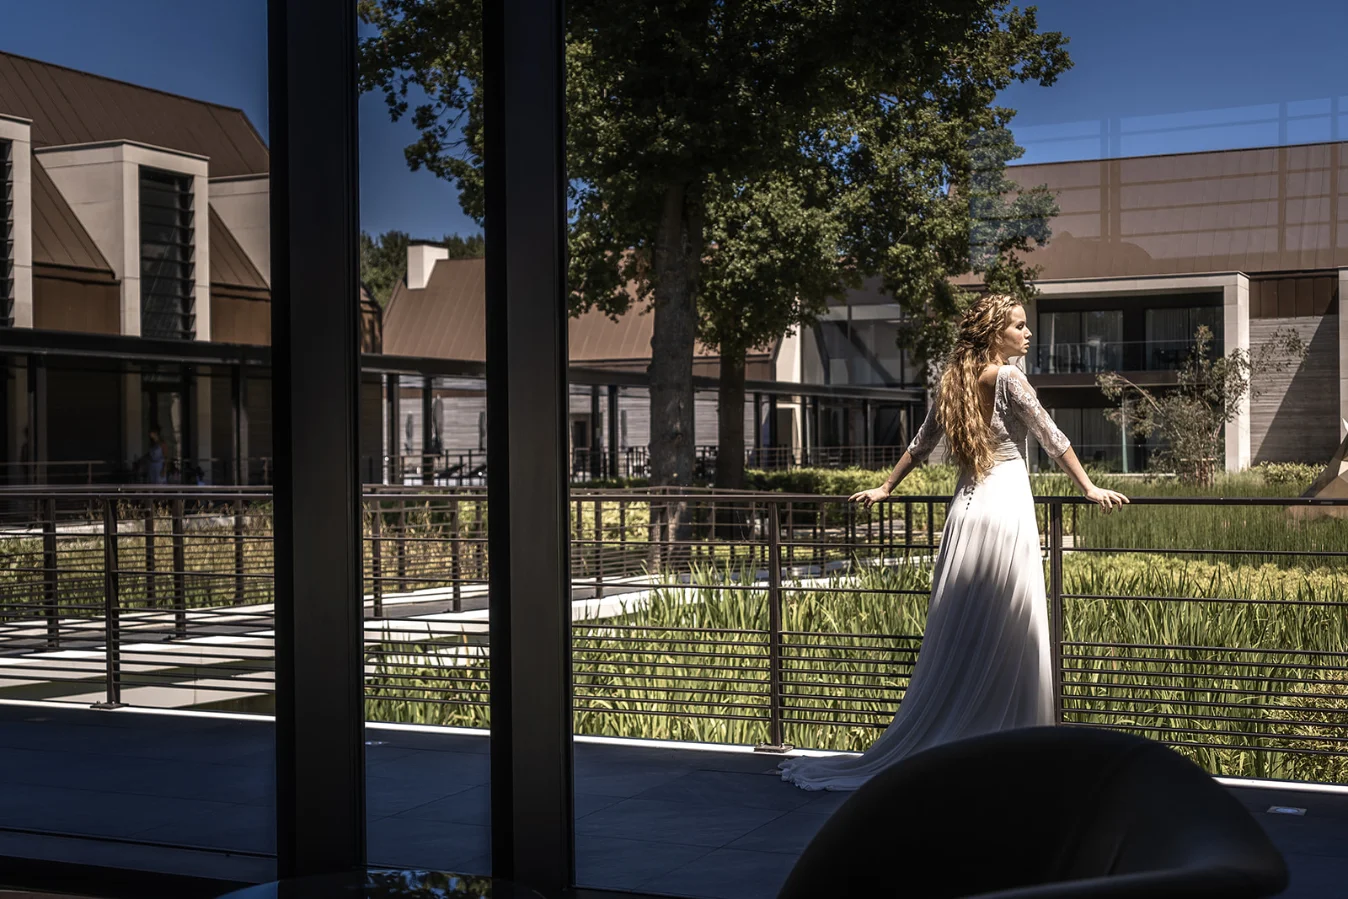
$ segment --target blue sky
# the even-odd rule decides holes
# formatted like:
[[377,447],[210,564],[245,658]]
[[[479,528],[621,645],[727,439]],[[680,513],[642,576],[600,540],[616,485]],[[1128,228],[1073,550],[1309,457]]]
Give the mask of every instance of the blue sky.
[[[1090,0],[1040,0],[1041,27],[1066,32],[1076,67],[1050,88],[1016,86],[1006,92],[1002,102],[1020,111],[1013,126],[1030,162],[1243,147],[1348,138],[1348,71],[1341,44],[1348,31],[1348,2],[1334,0]],[[266,138],[266,0],[236,0],[227,4],[177,0],[6,0],[0,49],[243,109]],[[416,136],[406,123],[390,123],[381,98],[370,94],[361,99],[361,198],[363,227],[374,232],[397,228],[425,238],[479,230],[459,209],[454,187],[424,172],[408,172],[401,149]]]

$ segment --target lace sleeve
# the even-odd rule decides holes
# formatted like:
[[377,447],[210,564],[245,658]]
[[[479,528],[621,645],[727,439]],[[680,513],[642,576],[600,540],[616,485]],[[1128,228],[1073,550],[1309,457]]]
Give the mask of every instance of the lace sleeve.
[[1055,459],[1063,454],[1071,446],[1070,442],[1038,401],[1036,393],[1023,372],[1018,367],[1008,366],[1009,371],[1006,380],[1007,401],[1014,414],[1025,426],[1050,456]]
[[907,448],[907,452],[912,456],[914,462],[921,462],[927,458],[938,444],[944,433],[936,412],[937,406],[934,394],[925,419]]

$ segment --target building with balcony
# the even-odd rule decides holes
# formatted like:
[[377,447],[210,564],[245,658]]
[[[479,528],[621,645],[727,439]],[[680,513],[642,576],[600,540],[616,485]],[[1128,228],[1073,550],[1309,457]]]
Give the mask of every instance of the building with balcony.
[[[269,402],[270,266],[268,149],[243,112],[2,53],[0,71],[12,88],[0,102],[0,350],[5,380],[0,396],[0,473],[6,483],[143,480],[149,429],[158,429],[177,480],[252,483],[268,481],[272,423]],[[1227,430],[1225,466],[1232,471],[1265,461],[1324,461],[1339,444],[1348,416],[1348,331],[1338,305],[1348,261],[1340,143],[1015,167],[1015,182],[1052,188],[1061,207],[1049,245],[1032,253],[1041,294],[1029,314],[1036,344],[1025,364],[1043,399],[1086,461],[1134,471],[1146,467],[1153,445],[1109,421],[1095,375],[1111,369],[1161,391],[1172,383],[1200,324],[1213,332],[1215,354],[1256,346],[1278,328],[1294,328],[1310,348],[1299,370],[1270,378]],[[364,298],[363,478],[374,482],[405,475],[481,476],[486,457],[483,260],[451,260],[434,244],[413,243],[405,276],[386,310]],[[750,464],[888,464],[903,450],[924,410],[924,375],[895,342],[900,309],[873,283],[833,304],[819,322],[767,345],[749,360],[745,431]],[[615,321],[594,313],[571,321],[571,447],[576,476],[642,473],[650,431],[646,383],[651,317],[636,307]],[[700,349],[695,363],[697,443],[703,463],[715,462],[718,359]]]
[[1121,371],[1138,384],[1164,390],[1191,349],[1199,325],[1212,331],[1214,354],[1257,347],[1279,329],[1294,329],[1309,347],[1301,367],[1265,378],[1256,399],[1245,403],[1225,433],[1225,468],[1235,471],[1261,462],[1326,462],[1340,443],[1348,418],[1348,320],[1340,314],[1340,298],[1348,278],[1348,205],[1343,142],[1014,167],[1011,178],[1024,186],[1046,184],[1057,196],[1060,212],[1052,223],[1052,240],[1028,260],[1041,267],[1038,300],[1029,311],[1035,346],[1025,365],[1042,398],[1084,458],[1135,471],[1145,466],[1149,445],[1103,417],[1107,402],[1094,383],[1099,371]]

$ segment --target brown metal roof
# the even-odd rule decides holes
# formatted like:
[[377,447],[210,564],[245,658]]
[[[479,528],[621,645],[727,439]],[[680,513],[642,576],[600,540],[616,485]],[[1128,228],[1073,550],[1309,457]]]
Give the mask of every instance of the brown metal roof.
[[1055,192],[1061,212],[1053,221],[1049,245],[1030,254],[1027,260],[1042,267],[1042,280],[1229,272],[1304,271],[1348,266],[1348,154],[1344,142],[1076,162],[1014,166],[1009,177],[1024,187],[1045,184]]
[[32,229],[33,263],[70,269],[80,269],[99,273],[109,279],[114,277],[110,266],[57,188],[39,160],[34,157],[32,167]]
[[209,211],[209,246],[210,284],[215,285],[224,285],[256,291],[269,292],[269,286],[212,207]]
[[397,283],[384,312],[383,351],[389,355],[450,359],[485,362],[485,265],[482,259],[440,260],[433,268],[426,289],[409,290],[404,280]]
[[268,151],[259,134],[241,110],[184,97],[0,51],[0,112],[32,119],[32,141],[35,148],[110,140],[129,140],[208,157],[211,177],[259,174],[268,172]]
[[[426,288],[412,291],[402,281],[396,285],[383,317],[383,351],[389,355],[485,362],[485,263],[481,258],[437,261]],[[595,311],[569,321],[569,355],[571,362],[595,364],[649,360],[653,318],[646,305],[635,306],[615,320]],[[699,345],[695,355],[707,359],[716,358],[716,354]],[[768,351],[750,357],[767,355]]]

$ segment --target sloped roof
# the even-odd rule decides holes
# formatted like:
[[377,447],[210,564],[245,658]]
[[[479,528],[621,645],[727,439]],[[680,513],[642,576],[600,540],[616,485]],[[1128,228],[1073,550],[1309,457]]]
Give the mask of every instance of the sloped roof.
[[270,287],[212,207],[209,211],[209,246],[210,284],[215,285],[224,285],[255,291],[268,292]]
[[[486,357],[485,282],[485,259],[446,259],[436,262],[426,288],[414,290],[399,281],[384,312],[383,352],[390,355],[484,362]],[[569,361],[584,364],[649,360],[653,318],[645,304],[634,304],[630,310],[615,320],[593,311],[569,320]],[[699,345],[694,353],[701,358],[716,358],[716,354]]]
[[32,166],[32,258],[34,264],[86,270],[114,277],[111,267],[48,175],[39,159],[34,158]]
[[128,140],[209,157],[211,177],[259,174],[268,172],[268,151],[256,129],[241,110],[184,97],[0,51],[0,112],[32,119],[31,139],[35,148],[111,140]]
[[1308,271],[1348,266],[1348,143],[1322,143],[1305,145],[1012,166],[1007,175],[1023,188],[1045,184],[1055,193],[1061,212],[1051,222],[1052,237],[1048,245],[1027,255],[1028,262],[1042,267],[1040,280],[1233,272]]

